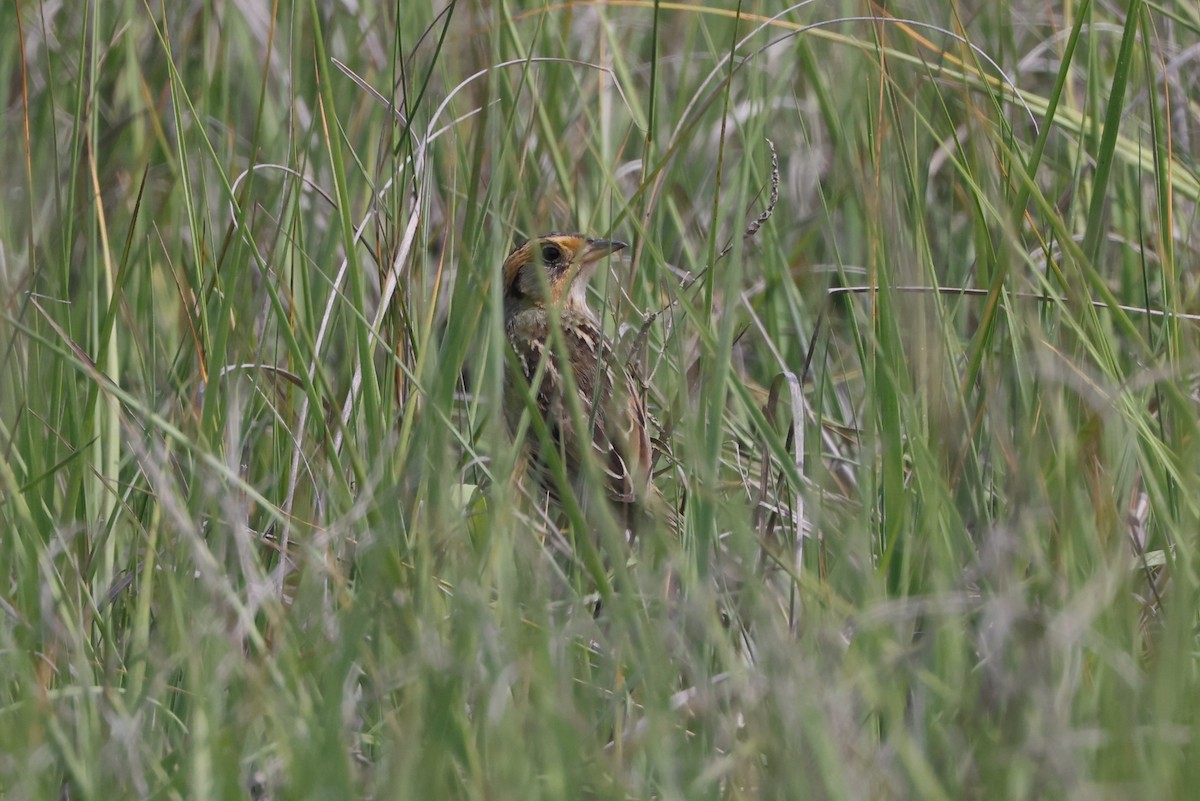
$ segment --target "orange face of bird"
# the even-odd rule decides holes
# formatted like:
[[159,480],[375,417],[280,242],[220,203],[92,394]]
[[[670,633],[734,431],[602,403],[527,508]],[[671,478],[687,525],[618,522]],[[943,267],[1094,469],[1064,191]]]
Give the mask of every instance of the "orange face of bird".
[[601,259],[626,247],[625,243],[613,240],[591,239],[581,234],[567,233],[552,233],[527,241],[512,251],[503,265],[503,277],[506,302],[520,306],[558,305],[577,302],[582,305],[586,279],[592,268]]

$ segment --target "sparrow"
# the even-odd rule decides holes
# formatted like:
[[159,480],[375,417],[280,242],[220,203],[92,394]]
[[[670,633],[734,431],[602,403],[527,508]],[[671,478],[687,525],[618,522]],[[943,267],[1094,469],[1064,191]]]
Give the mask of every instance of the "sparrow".
[[[614,504],[628,527],[638,518],[654,517],[648,510],[666,505],[650,482],[652,453],[641,383],[634,372],[618,359],[599,319],[586,303],[586,281],[601,261],[628,246],[622,241],[590,238],[580,233],[548,233],[520,244],[507,257],[502,268],[504,325],[507,339],[515,357],[506,376],[505,411],[510,430],[515,432],[531,395],[548,433],[548,439],[531,433],[524,442],[529,464],[541,487],[552,499],[561,500],[561,489],[551,471],[544,449],[552,446],[559,454],[574,492],[580,498],[586,497],[588,475],[597,475],[604,481],[604,493]],[[599,471],[587,471],[584,467],[586,459],[594,459]]]

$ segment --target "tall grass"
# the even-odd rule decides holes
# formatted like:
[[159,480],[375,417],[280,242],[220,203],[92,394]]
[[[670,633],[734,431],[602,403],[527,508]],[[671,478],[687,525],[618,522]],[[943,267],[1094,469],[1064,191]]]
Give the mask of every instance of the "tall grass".
[[[58,3],[16,0],[0,10],[0,160],[0,578],[0,795],[6,798],[1013,798],[1184,797],[1196,782],[1200,448],[1197,444],[1196,165],[1193,55],[1200,19],[1188,3],[799,3],[395,3]],[[633,247],[592,285],[592,300],[621,351],[644,375],[659,448],[656,484],[681,513],[680,531],[649,535],[627,558],[588,500],[547,509],[521,479],[521,458],[498,412],[506,364],[498,270],[515,239],[564,228],[626,239]]]

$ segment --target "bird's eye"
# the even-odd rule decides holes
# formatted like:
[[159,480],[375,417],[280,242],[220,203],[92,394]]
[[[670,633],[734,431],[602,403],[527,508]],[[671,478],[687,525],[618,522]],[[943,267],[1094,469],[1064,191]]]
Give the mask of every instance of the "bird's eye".
[[543,247],[541,252],[543,261],[548,264],[558,262],[562,257],[562,250],[556,245],[552,244],[548,244]]

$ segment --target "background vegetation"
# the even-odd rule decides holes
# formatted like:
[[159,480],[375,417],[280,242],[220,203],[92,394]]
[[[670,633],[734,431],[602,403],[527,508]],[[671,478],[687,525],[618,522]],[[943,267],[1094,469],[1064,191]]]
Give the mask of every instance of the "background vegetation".
[[[0,12],[0,618],[0,794],[7,798],[1025,798],[1184,797],[1200,780],[1196,625],[1200,488],[1197,398],[1197,49],[1200,9],[1188,2],[765,2],[422,3],[7,0]],[[657,485],[684,510],[682,532],[649,537],[627,565],[611,542],[524,495],[516,451],[496,411],[505,364],[496,277],[514,239],[556,228],[614,235],[634,245],[592,284],[593,304],[646,377],[661,448]],[[678,571],[682,597],[663,601],[665,566]]]

